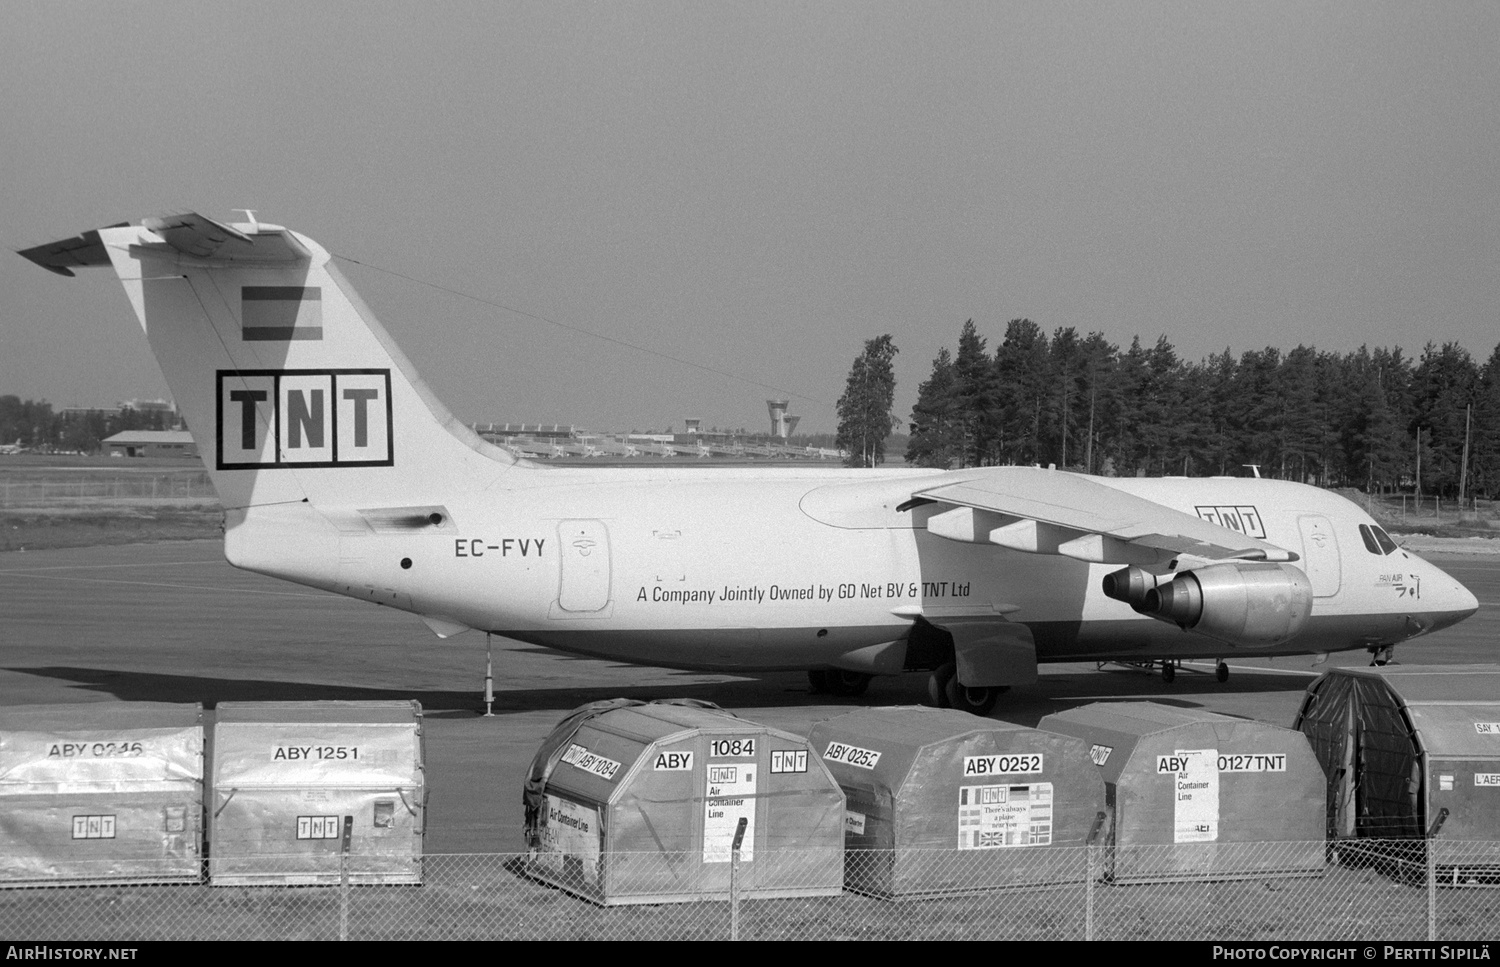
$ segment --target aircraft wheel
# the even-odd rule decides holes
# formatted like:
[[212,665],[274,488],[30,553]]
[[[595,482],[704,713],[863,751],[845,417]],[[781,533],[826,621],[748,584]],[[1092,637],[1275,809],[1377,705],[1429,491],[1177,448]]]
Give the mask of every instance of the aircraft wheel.
[[1229,675],[1229,668],[1225,662],[1221,660],[1216,666],[1215,675],[1217,681],[1221,683],[1227,682]]
[[1009,689],[1001,686],[991,686],[971,687],[960,684],[955,676],[947,681],[945,696],[949,707],[980,716],[987,716],[994,708],[1001,694]]
[[947,694],[948,684],[953,681],[956,674],[956,665],[949,661],[932,671],[928,683],[928,696],[930,705],[937,708],[944,708],[951,707]]
[[834,669],[824,673],[826,691],[834,695],[842,697],[858,697],[864,694],[873,676],[868,674]]
[[1169,684],[1173,682],[1175,678],[1175,663],[1169,660],[1162,663],[1162,668],[1161,675],[1163,682]]
[[809,670],[807,674],[810,687],[811,694],[823,694],[830,691],[827,679],[829,674],[826,670],[816,669],[818,670]]

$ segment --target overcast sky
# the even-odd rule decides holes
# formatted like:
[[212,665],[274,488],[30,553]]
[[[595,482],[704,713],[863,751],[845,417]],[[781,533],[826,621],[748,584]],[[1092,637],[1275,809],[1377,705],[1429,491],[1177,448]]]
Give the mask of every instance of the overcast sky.
[[[492,308],[356,264],[342,267],[438,394],[462,418],[646,429],[701,416],[705,425],[767,427],[765,399],[788,394],[805,430],[834,429],[834,402],[864,340],[889,332],[899,349],[897,406],[906,417],[934,357],[972,316],[994,349],[1012,317],[1104,335],[1122,347],[1165,334],[1185,358],[1300,343],[1331,351],[1457,341],[1482,362],[1500,339],[1500,5],[1492,2],[892,3],[71,3],[0,1],[0,242],[15,250],[125,219],[186,209],[233,221],[238,206],[310,235],[335,253],[520,311]],[[64,280],[11,255],[0,259],[0,392],[71,406],[169,394],[116,280],[104,269]],[[537,316],[734,374],[735,380],[558,328]]]

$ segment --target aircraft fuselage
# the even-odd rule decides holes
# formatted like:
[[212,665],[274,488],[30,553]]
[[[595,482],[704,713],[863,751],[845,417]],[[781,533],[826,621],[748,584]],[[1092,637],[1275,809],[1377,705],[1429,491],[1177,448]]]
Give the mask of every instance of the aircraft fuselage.
[[[386,534],[367,527],[356,510],[324,512],[332,527],[305,506],[281,529],[262,510],[228,532],[228,557],[239,566],[421,614],[440,624],[478,629],[570,652],[668,667],[752,671],[823,666],[875,673],[900,671],[907,661],[902,642],[919,616],[939,626],[955,618],[1023,623],[1035,637],[1038,661],[1205,657],[1245,651],[1142,615],[1103,594],[1100,582],[1114,566],[943,538],[925,529],[935,507],[900,508],[915,488],[957,473],[730,469],[516,469],[500,487],[469,498],[432,501],[443,522]],[[1473,612],[1472,596],[1444,571],[1408,552],[1373,553],[1358,529],[1374,522],[1352,502],[1316,488],[1265,479],[1101,480],[1113,487],[1201,517],[1214,516],[1300,554],[1316,593],[1313,615],[1295,638],[1254,654],[1301,654],[1392,644],[1452,623]],[[298,545],[321,550],[300,557],[277,536],[295,530]],[[309,526],[328,528],[326,539],[308,540]]]

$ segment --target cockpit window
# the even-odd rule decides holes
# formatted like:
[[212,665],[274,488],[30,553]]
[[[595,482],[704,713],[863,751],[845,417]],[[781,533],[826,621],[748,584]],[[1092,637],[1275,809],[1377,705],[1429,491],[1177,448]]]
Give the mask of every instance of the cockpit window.
[[1383,529],[1375,525],[1360,525],[1359,529],[1364,545],[1370,553],[1383,556],[1391,554],[1399,548],[1396,544]]

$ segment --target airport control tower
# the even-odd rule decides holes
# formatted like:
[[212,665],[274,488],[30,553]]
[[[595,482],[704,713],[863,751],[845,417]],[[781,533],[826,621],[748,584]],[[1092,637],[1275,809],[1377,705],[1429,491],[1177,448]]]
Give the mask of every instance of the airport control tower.
[[787,414],[786,412],[789,404],[788,400],[768,400],[767,404],[771,422],[771,434],[773,438],[784,440],[788,438]]

